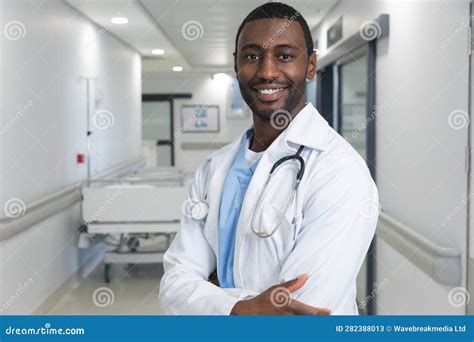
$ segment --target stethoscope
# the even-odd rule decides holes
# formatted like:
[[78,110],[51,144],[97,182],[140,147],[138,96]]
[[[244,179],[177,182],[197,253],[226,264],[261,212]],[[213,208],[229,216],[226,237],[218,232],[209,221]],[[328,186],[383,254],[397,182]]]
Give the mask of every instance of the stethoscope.
[[206,201],[207,199],[207,193],[203,201],[199,201],[195,203],[192,205],[190,214],[193,220],[202,220],[206,218],[208,214],[209,208],[209,207]]
[[[267,238],[273,235],[281,225],[285,217],[286,213],[294,199],[298,188],[305,171],[305,160],[301,157],[301,153],[305,147],[301,145],[298,150],[295,154],[283,157],[276,162],[273,166],[268,176],[263,189],[258,198],[257,203],[254,209],[251,222],[251,228],[254,234],[262,238]],[[283,211],[281,212],[276,224],[272,229],[266,229],[262,231],[255,229],[255,221],[257,209],[258,209],[264,196],[267,191],[269,182],[275,171],[279,166],[286,162],[291,160],[296,160],[300,163],[299,169],[296,175],[296,182],[292,191],[288,199]],[[296,217],[297,205],[295,205],[295,215],[293,219],[292,224],[296,224]]]
[[[276,161],[272,167],[264,185],[264,187],[258,198],[257,203],[253,211],[251,223],[251,229],[258,237],[265,238],[272,236],[281,225],[288,209],[294,199],[300,183],[305,171],[305,160],[300,156],[305,146],[301,145],[295,154],[283,157]],[[271,229],[266,229],[262,231],[255,229],[255,223],[254,225],[257,210],[261,203],[268,189],[268,185],[277,168],[286,162],[292,160],[297,160],[299,163],[299,169],[296,175],[296,182],[283,210],[280,215],[275,226]],[[196,202],[191,209],[191,217],[196,220],[202,220],[206,218],[209,210],[209,207],[206,201],[207,199],[207,194],[206,194],[203,201]],[[295,204],[295,215],[291,224],[296,224],[296,213],[297,207]]]

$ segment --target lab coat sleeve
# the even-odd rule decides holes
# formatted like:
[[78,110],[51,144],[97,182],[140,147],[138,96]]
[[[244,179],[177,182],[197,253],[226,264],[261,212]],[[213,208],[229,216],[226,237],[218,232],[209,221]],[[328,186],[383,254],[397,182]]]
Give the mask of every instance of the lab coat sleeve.
[[358,314],[355,299],[355,281],[375,232],[379,210],[378,193],[375,185],[365,165],[353,158],[349,158],[343,162],[332,172],[328,172],[323,176],[314,178],[305,198],[303,209],[303,217],[295,245],[290,255],[283,264],[280,277],[282,282],[293,279],[302,274],[307,274],[309,278],[302,288],[295,292],[291,297],[312,306],[332,309],[332,314]]
[[[208,277],[216,268],[216,256],[207,241],[203,232],[204,220],[198,221],[183,215],[180,229],[166,253],[163,261],[165,273],[160,284],[159,298],[162,309],[165,314],[172,315],[229,315],[237,301],[255,296],[255,292],[237,288],[229,289],[222,289],[207,281]],[[188,193],[188,199],[203,199],[205,190],[205,177],[208,165],[204,164],[196,173],[195,179]]]

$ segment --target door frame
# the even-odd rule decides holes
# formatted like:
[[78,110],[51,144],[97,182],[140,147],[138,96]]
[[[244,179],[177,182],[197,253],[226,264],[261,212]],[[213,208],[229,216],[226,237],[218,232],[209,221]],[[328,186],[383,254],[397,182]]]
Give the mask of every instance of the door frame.
[[[367,50],[367,125],[366,129],[367,135],[367,165],[371,175],[376,183],[376,117],[377,113],[376,108],[376,60],[377,44],[379,39],[389,37],[389,15],[383,14],[371,22],[377,27],[378,34],[370,39],[361,36],[359,32],[345,38],[332,47],[322,56],[318,60],[318,76],[322,75],[321,72],[331,73],[331,80],[327,83],[331,85],[326,92],[333,92],[328,96],[332,100],[333,106],[331,111],[328,115],[332,118],[332,127],[339,132],[341,123],[340,100],[340,89],[341,83],[339,78],[340,72],[340,62],[349,54],[366,46]],[[369,247],[367,255],[367,286],[366,293],[372,295],[372,300],[367,303],[367,315],[376,315],[376,266],[375,262],[376,258],[376,244],[377,238],[375,235]],[[317,88],[317,104],[323,108],[331,108],[328,103],[324,103],[324,90]],[[323,82],[318,80],[318,88]]]
[[[341,76],[341,67],[345,64],[353,60],[354,57],[365,55],[367,59],[367,75],[366,118],[366,146],[366,160],[368,169],[375,183],[376,181],[376,143],[375,100],[375,91],[376,81],[375,68],[376,44],[374,39],[366,44],[352,50],[338,60],[333,64],[333,68],[337,82],[334,88],[337,94],[333,94],[336,107],[334,114],[336,115],[335,125],[337,132],[341,133],[343,117],[341,102],[342,104],[342,91],[343,79]],[[371,300],[367,302],[366,309],[368,315],[376,315],[376,267],[375,263],[376,251],[376,237],[375,235],[368,249],[366,263],[367,267],[366,282],[366,296],[371,296]]]
[[[465,160],[467,175],[467,193],[466,198],[468,199],[467,212],[466,252],[466,289],[468,293],[472,295],[474,292],[474,244],[470,242],[474,235],[473,207],[474,203],[470,196],[473,192],[474,185],[472,180],[473,174],[473,166],[474,160],[472,156],[473,148],[473,133],[474,127],[472,123],[473,115],[474,88],[473,81],[473,47],[474,43],[473,30],[473,20],[469,20],[468,35],[468,77],[469,89],[467,109],[468,117],[468,127],[467,146],[465,156],[466,156]],[[472,299],[466,303],[465,312],[466,315],[474,315],[474,302]],[[474,14],[474,7],[473,0],[471,0],[469,4],[469,15],[471,19]]]
[[153,93],[151,94],[142,94],[142,102],[153,102],[160,101],[164,102],[168,101],[170,104],[170,139],[163,139],[157,140],[157,146],[161,146],[165,145],[170,146],[171,150],[171,166],[175,166],[175,157],[174,134],[174,99],[192,99],[192,93],[176,93],[172,94],[168,93]]

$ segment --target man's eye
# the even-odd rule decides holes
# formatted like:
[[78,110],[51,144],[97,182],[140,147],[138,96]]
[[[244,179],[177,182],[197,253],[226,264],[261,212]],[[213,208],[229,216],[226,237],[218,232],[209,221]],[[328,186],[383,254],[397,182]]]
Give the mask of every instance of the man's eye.
[[251,61],[256,61],[260,60],[260,56],[257,54],[250,54],[246,56],[247,59]]
[[289,61],[294,57],[290,54],[281,54],[279,57],[280,60],[283,61]]

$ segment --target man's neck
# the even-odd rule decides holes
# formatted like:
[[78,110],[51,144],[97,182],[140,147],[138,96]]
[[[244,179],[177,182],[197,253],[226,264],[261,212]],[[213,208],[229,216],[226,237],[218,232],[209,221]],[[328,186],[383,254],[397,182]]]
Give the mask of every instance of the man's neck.
[[[272,125],[270,120],[265,120],[254,114],[253,113],[254,130],[252,138],[250,145],[250,149],[255,152],[261,152],[266,150],[273,142],[287,127],[276,128]],[[304,101],[303,104],[298,106],[292,111],[291,115],[293,120],[296,116],[306,104]]]

